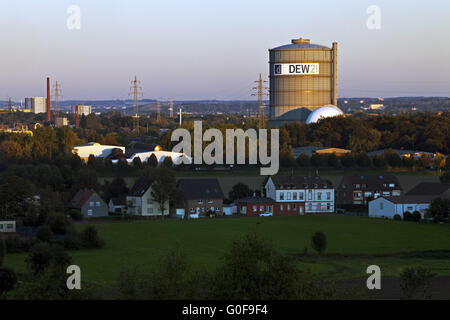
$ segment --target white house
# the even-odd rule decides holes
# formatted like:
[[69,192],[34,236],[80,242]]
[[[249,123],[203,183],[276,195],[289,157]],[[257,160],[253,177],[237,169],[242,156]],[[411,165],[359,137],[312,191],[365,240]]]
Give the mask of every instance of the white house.
[[[16,221],[0,221],[0,233],[12,233],[16,232]],[[0,239],[1,241],[1,237]]]
[[383,217],[392,219],[396,214],[400,215],[403,220],[403,214],[407,211],[411,213],[418,211],[421,215],[422,218],[424,218],[425,213],[433,199],[437,197],[434,196],[426,195],[406,195],[402,196],[398,196],[382,197],[376,199],[369,202],[369,217]]
[[[298,210],[298,214],[325,212],[334,212],[335,208],[335,192],[331,183],[317,176],[282,176],[269,176],[264,185],[266,197],[274,199],[280,206],[280,211],[287,207],[290,211],[285,214],[293,213],[292,210]],[[281,211],[279,214],[283,214]]]
[[[152,190],[152,186],[154,181],[145,177],[141,177],[143,178],[139,178],[130,191],[129,195],[127,195],[126,200],[127,213],[130,214],[145,216],[161,216],[160,204],[154,200],[151,194]],[[164,215],[169,215],[169,201],[166,201],[164,208]]]
[[[189,164],[193,163],[192,162],[192,158],[187,156],[185,153],[180,153],[168,151],[155,150],[157,151],[142,152],[133,154],[130,158],[126,159],[129,164],[132,164],[134,159],[139,157],[142,163],[147,162],[153,153],[160,164],[163,162],[166,157],[171,157],[171,158],[174,163],[180,159],[184,158],[188,161],[184,160]],[[112,160],[112,163],[116,163],[119,161],[117,160]]]

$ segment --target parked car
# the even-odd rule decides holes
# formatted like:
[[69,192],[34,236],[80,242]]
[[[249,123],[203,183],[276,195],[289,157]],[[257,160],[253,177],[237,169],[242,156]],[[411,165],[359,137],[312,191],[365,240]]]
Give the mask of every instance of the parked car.
[[273,216],[272,212],[267,212],[259,214],[260,217],[269,216]]

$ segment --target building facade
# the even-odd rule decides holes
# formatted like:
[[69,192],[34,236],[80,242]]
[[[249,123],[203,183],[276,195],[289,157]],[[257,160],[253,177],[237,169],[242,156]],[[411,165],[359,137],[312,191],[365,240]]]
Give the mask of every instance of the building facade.
[[396,176],[391,174],[382,175],[372,174],[366,174],[362,175],[356,174],[351,175],[345,175],[342,179],[337,190],[337,204],[355,204],[364,205],[368,203],[368,201],[375,199],[379,197],[400,196],[402,193],[402,188]]
[[417,210],[421,215],[422,218],[424,218],[426,211],[429,208],[431,201],[436,197],[432,196],[408,196],[401,196],[381,197],[376,199],[369,202],[369,217],[387,218],[392,219],[397,213],[403,219],[405,211],[412,213]]
[[[162,216],[160,205],[152,196],[152,187],[154,180],[144,177],[140,177],[136,182],[131,189],[129,193],[126,197],[126,208],[128,214],[143,216]],[[168,216],[170,211],[169,201],[166,201],[164,205],[164,216]]]
[[105,158],[109,156],[116,148],[122,150],[122,153],[125,153],[125,147],[109,145],[102,145],[98,143],[94,142],[89,143],[84,145],[77,145],[73,146],[72,150],[73,154],[77,154],[82,160],[87,161],[91,154],[97,158]]
[[268,177],[265,182],[264,186],[266,197],[274,199],[277,204],[275,208],[281,215],[286,214],[299,214],[301,215],[311,213],[331,213],[335,211],[335,196],[334,189],[331,183],[317,176],[277,176]]
[[76,195],[72,199],[69,205],[69,209],[75,209],[80,210],[84,217],[90,218],[95,217],[101,217],[108,216],[108,206],[103,200],[94,190],[89,190],[85,189],[83,190],[79,190]]
[[180,179],[177,184],[177,187],[184,193],[184,200],[180,207],[177,208],[177,214],[182,215],[194,215],[195,217],[206,216],[210,214],[219,215],[223,215],[223,199],[224,197],[223,192],[217,179],[213,178],[203,178],[201,179]]

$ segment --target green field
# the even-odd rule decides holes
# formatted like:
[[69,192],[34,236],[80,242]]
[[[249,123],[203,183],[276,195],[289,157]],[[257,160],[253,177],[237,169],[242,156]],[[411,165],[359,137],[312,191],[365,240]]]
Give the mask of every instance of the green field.
[[[271,241],[277,250],[295,257],[300,267],[322,277],[330,279],[343,279],[364,276],[367,266],[371,264],[379,264],[384,276],[398,276],[402,268],[409,266],[422,266],[430,268],[439,275],[450,275],[450,225],[426,224],[344,216],[295,216],[291,217],[256,217],[203,219],[186,221],[168,219],[164,221],[156,220],[109,222],[95,224],[106,243],[105,249],[74,251],[70,252],[75,264],[80,266],[85,280],[101,284],[108,284],[114,282],[120,270],[124,268],[135,268],[144,271],[153,265],[172,248],[179,246],[185,251],[194,267],[212,270],[220,264],[223,256],[229,249],[233,240],[239,238],[248,232],[256,232]],[[318,257],[310,247],[310,238],[314,231],[324,231],[328,239],[328,247],[324,256]],[[6,254],[5,264],[19,271],[25,271],[25,254]],[[81,224],[76,228],[84,228],[87,224]],[[303,255],[306,246],[308,254]]]

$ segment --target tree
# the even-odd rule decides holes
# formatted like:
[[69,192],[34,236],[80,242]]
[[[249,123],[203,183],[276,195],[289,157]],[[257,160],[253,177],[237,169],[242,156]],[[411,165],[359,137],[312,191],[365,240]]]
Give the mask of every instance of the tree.
[[434,157],[433,160],[433,164],[436,169],[440,172],[443,167],[444,167],[446,163],[446,159],[444,155],[438,152],[437,152]]
[[89,154],[87,165],[88,167],[95,168],[97,164],[97,162],[95,156],[91,154],[90,156]]
[[240,182],[236,184],[235,184],[229,192],[229,199],[233,201],[237,200],[238,199],[248,197],[252,195],[252,192],[248,185]]
[[346,153],[345,155],[341,157],[341,162],[344,167],[353,167],[355,163],[354,157],[352,153]]
[[0,296],[4,293],[13,290],[17,282],[17,278],[16,274],[12,269],[5,267],[0,267]]
[[424,169],[428,169],[430,167],[431,163],[431,159],[429,155],[425,153],[424,153],[419,157],[418,162],[419,167],[420,167]]
[[161,167],[156,170],[155,174],[156,176],[151,188],[152,189],[151,194],[153,198],[159,205],[161,213],[161,218],[164,219],[164,212],[166,209],[166,205],[174,195],[176,190],[176,181],[175,176],[172,170],[166,167]]
[[22,146],[18,143],[14,141],[6,140],[5,140],[0,143],[0,162],[13,162],[17,161],[21,159],[23,155],[23,150]]
[[0,186],[0,217],[16,216],[22,213],[30,207],[33,193],[33,185],[27,180],[17,176],[8,176]]
[[44,225],[40,227],[39,226],[36,237],[41,241],[51,243],[53,239],[53,234],[49,226],[45,225]]
[[323,164],[323,158],[320,154],[316,153],[313,153],[310,159],[310,161],[311,165],[317,168],[322,166]]
[[358,166],[363,167],[370,167],[372,164],[371,158],[368,156],[366,152],[362,151],[356,157],[356,161]]
[[373,157],[373,162],[374,166],[380,168],[385,166],[386,164],[386,162],[383,154],[378,154]]
[[89,249],[94,248],[101,248],[105,245],[103,240],[99,238],[98,233],[95,227],[94,226],[90,226],[83,230],[81,237],[82,241],[84,247]]
[[142,169],[143,165],[142,166],[142,162],[140,158],[141,157],[137,157],[133,158],[133,167],[137,169]]
[[320,254],[322,254],[325,250],[327,246],[327,242],[326,237],[324,233],[319,231],[320,232],[316,232],[312,237],[311,242],[311,246]]
[[150,157],[149,157],[147,161],[149,166],[155,168],[158,166],[158,162],[157,158],[153,152]]
[[402,163],[402,161],[400,157],[397,152],[396,152],[391,149],[384,151],[384,157],[388,165],[392,167],[400,167]]
[[5,253],[6,253],[6,246],[4,241],[2,237],[0,237],[0,266],[2,266]]
[[212,289],[212,298],[220,300],[227,300],[231,299],[236,300],[249,300],[300,299],[319,299],[330,298],[334,295],[332,291],[316,285],[310,280],[310,276],[306,273],[301,271],[296,265],[295,260],[274,250],[273,246],[258,235],[252,233],[246,235],[241,239],[234,241],[231,250],[224,258],[224,264],[218,268],[213,278]]
[[338,159],[335,153],[333,153],[329,155],[327,161],[328,166],[335,168],[339,167],[340,164]]
[[420,222],[421,218],[422,218],[420,212],[416,211],[414,211],[411,215],[411,221],[418,222]]
[[169,156],[168,156],[164,158],[163,162],[163,166],[169,168],[171,168],[173,166],[173,162],[171,157]]
[[429,207],[427,211],[428,216],[432,217],[435,221],[440,221],[448,218],[448,217],[450,213],[450,200],[441,198],[437,198],[432,200]]

